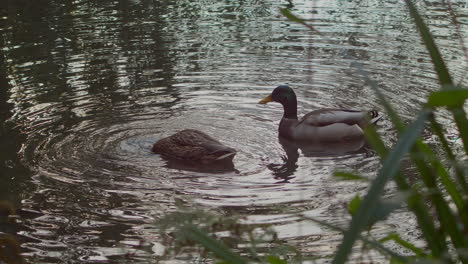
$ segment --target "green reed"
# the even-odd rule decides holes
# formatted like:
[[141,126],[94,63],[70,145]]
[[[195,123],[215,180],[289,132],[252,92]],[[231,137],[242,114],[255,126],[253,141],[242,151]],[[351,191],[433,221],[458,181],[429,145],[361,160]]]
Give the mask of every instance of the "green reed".
[[21,264],[25,263],[24,259],[21,255],[20,243],[17,236],[11,232],[11,231],[16,224],[16,210],[12,204],[8,201],[0,200],[0,263],[13,264]]
[[[432,112],[439,107],[445,107],[451,112],[459,130],[466,154],[468,154],[467,141],[468,143],[466,114],[463,108],[463,104],[468,96],[468,91],[453,83],[450,74],[426,25],[411,0],[405,1],[414,20],[423,41],[430,55],[441,86],[441,91],[430,94],[428,101],[422,108],[416,121],[406,127],[391,106],[380,92],[376,84],[368,79],[368,82],[377,94],[392,122],[399,132],[399,141],[392,150],[388,151],[372,126],[366,132],[367,137],[384,161],[378,176],[372,183],[358,210],[355,214],[339,248],[334,258],[334,263],[344,263],[350,253],[357,236],[366,226],[366,216],[373,214],[383,190],[382,184],[385,180],[393,177],[400,191],[409,193],[406,203],[408,207],[416,216],[418,224],[429,247],[428,257],[442,260],[446,262],[457,262],[468,263],[468,216],[466,180],[466,169],[460,166],[447,141],[441,126],[435,119]],[[420,134],[421,128],[418,123],[431,122],[431,128],[442,144],[446,158],[451,162],[446,167],[439,157],[419,138],[414,136]],[[417,168],[420,184],[411,185],[396,165],[407,154]],[[452,178],[448,170],[454,167],[457,184]],[[422,249],[412,251],[421,257]],[[403,242],[415,249],[416,247],[407,242]],[[451,202],[456,205],[453,210],[450,206]],[[430,215],[431,209],[436,212]],[[453,248],[453,252],[448,251]]]
[[[434,117],[434,112],[441,108],[447,109],[451,114],[460,134],[465,154],[468,155],[468,123],[463,105],[468,97],[468,89],[454,83],[436,44],[427,26],[411,0],[404,0],[413,19],[432,62],[440,84],[440,90],[432,93],[428,96],[427,101],[421,108],[415,120],[408,125],[405,124],[363,67],[357,63],[353,64],[368,84],[373,89],[398,133],[398,141],[390,150],[373,127],[368,127],[365,132],[366,138],[382,159],[382,166],[375,179],[371,180],[367,193],[362,197],[356,197],[350,203],[349,210],[352,215],[349,227],[345,230],[316,219],[304,218],[321,224],[333,230],[343,232],[343,239],[333,259],[333,263],[345,263],[353,249],[356,240],[388,257],[394,263],[421,262],[468,263],[468,203],[467,164],[458,158],[447,140],[443,127]],[[379,240],[374,239],[366,230],[370,230],[375,223],[384,219],[401,205],[405,205],[417,219],[418,227],[427,246],[422,248],[402,239],[397,233],[391,233]],[[192,225],[186,232],[193,234],[192,238],[213,252],[225,263],[245,263],[246,259],[241,257],[212,238]],[[431,129],[443,148],[440,156],[419,138],[423,129]],[[402,199],[393,202],[385,201],[382,197],[384,188],[389,181],[395,181],[397,192]],[[401,169],[400,164],[404,158],[409,158],[417,171],[417,179],[411,182]],[[282,9],[281,13],[290,20],[303,25],[314,31],[317,31],[303,19],[299,18],[286,9]],[[408,257],[388,249],[385,245],[390,240],[412,252]],[[346,172],[338,172],[334,175],[347,180],[369,180],[362,176]],[[270,263],[287,263],[279,257],[267,256],[256,261]]]

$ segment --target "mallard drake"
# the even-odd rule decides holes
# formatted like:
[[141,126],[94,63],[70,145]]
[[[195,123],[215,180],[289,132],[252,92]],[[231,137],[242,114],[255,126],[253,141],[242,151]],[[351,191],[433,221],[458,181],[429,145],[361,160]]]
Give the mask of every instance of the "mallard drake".
[[185,129],[165,138],[161,139],[154,144],[152,148],[153,152],[169,158],[173,158],[179,160],[195,161],[205,164],[216,162],[221,162],[232,161],[236,153],[235,149],[228,147],[206,134],[200,131],[192,129]]
[[283,105],[284,113],[279,126],[279,135],[288,139],[296,141],[310,142],[339,141],[345,141],[363,137],[363,127],[370,123],[374,123],[380,118],[377,111],[373,110],[369,111],[362,111],[343,109],[320,109],[308,113],[299,120],[297,114],[297,102],[296,95],[292,88],[286,85],[281,85],[274,89],[272,93],[260,101],[259,104],[265,104],[269,102],[277,102]]

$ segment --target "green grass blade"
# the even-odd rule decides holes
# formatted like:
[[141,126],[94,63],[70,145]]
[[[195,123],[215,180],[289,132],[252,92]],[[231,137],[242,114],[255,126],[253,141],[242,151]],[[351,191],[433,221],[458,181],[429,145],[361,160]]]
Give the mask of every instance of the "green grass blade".
[[378,241],[380,242],[393,241],[398,244],[405,248],[406,248],[413,252],[416,256],[421,257],[425,257],[426,255],[423,250],[408,242],[402,239],[398,234],[394,233],[392,233],[383,238]]
[[400,173],[395,176],[395,181],[398,187],[402,191],[407,191],[411,193],[407,200],[407,204],[409,209],[414,213],[417,219],[419,228],[420,228],[425,239],[434,257],[439,257],[443,255],[446,251],[447,247],[444,236],[439,232],[434,224],[433,217],[429,214],[430,210],[426,204],[425,200],[419,192],[412,186],[407,183],[405,175]]
[[[387,248],[377,241],[375,241],[359,235],[358,237],[361,241],[382,253],[396,259],[402,263],[405,263],[409,261],[407,257],[400,255],[397,253]],[[344,233],[347,231],[339,227],[328,223],[324,221],[309,217],[302,215],[302,219],[312,221],[328,228],[332,230]]]
[[369,180],[369,179],[363,176],[354,174],[353,173],[337,171],[337,172],[334,173],[334,176],[341,179],[342,180],[355,180],[364,181],[368,182]]
[[434,107],[441,107],[443,106],[451,108],[463,107],[463,105],[468,98],[468,89],[455,89],[451,90],[443,90],[434,92],[429,95],[428,99],[427,106]]
[[452,79],[439,51],[429,30],[427,26],[418,12],[416,8],[411,0],[405,0],[406,3],[409,9],[409,13],[413,18],[418,29],[420,33],[422,39],[429,53],[438,76],[441,85],[453,85]]
[[462,167],[458,162],[444,135],[442,128],[438,122],[437,122],[433,116],[431,116],[430,119],[432,129],[435,133],[439,139],[446,154],[449,160],[453,166],[455,170],[455,175],[459,185],[463,191],[465,195],[468,195],[468,185],[466,180],[465,173]]
[[[420,176],[426,183],[434,179],[439,179],[445,189],[459,210],[463,207],[463,200],[462,195],[457,188],[455,183],[452,179],[447,171],[444,166],[433,151],[427,145],[420,141],[416,142],[416,148],[412,151],[411,156],[412,159],[416,165],[421,168],[420,173],[422,173]],[[432,192],[436,191],[440,193],[438,186],[431,186],[436,184],[435,183],[430,186],[426,184],[428,188],[433,188]],[[431,115],[429,119],[432,121],[434,117]],[[426,172],[425,174],[422,172]]]
[[350,253],[356,239],[369,221],[371,216],[375,212],[379,198],[387,182],[391,179],[398,173],[400,162],[404,155],[406,155],[415,142],[423,128],[430,112],[426,110],[422,110],[417,119],[403,132],[401,137],[384,162],[383,166],[375,180],[372,183],[367,194],[364,198],[355,216],[352,218],[349,229],[345,233],[343,240],[334,258],[333,263],[345,263]]
[[[456,224],[457,221],[451,210],[448,205],[448,202],[444,198],[443,194],[442,194],[436,181],[437,177],[438,177],[436,173],[435,168],[430,166],[431,164],[427,162],[425,153],[419,152],[412,152],[411,157],[419,171],[421,178],[429,191],[429,196],[435,207],[438,219],[440,222],[442,227],[440,230],[445,238],[445,234],[449,235],[453,243],[456,248],[465,248],[465,242],[463,238],[462,232],[459,228],[460,226]],[[418,148],[419,151],[423,148]]]
[[[455,183],[450,176],[443,166],[438,160],[434,160],[432,163],[434,169],[440,181],[450,197],[456,206],[459,212],[463,211],[464,205],[463,198],[461,193],[458,189]],[[465,214],[468,212],[462,212]]]
[[[440,256],[446,249],[443,237],[441,235],[435,228],[432,218],[429,214],[429,209],[423,200],[422,197],[416,189],[408,184],[405,176],[400,171],[395,177],[395,181],[400,191],[411,193],[407,200],[408,207],[415,215],[418,222],[418,226],[422,229],[422,234],[425,238],[429,247],[435,256]],[[368,126],[365,130],[366,139],[374,148],[383,160],[388,156],[388,151],[384,143],[373,126]]]
[[462,140],[464,145],[465,152],[468,156],[468,122],[466,117],[466,113],[462,107],[457,107],[459,108],[454,108],[450,109],[454,118],[455,122],[456,123]]
[[312,26],[306,23],[306,20],[295,15],[289,11],[290,10],[286,8],[282,8],[281,10],[280,8],[280,13],[284,16],[289,20],[293,22],[295,22],[301,24],[310,29],[310,30],[320,34],[321,33]]
[[248,262],[237,254],[233,252],[221,242],[218,241],[209,236],[205,233],[193,225],[189,225],[184,228],[184,230],[189,238],[199,243],[212,252],[218,257],[224,261],[231,264],[245,264]]
[[[419,31],[422,39],[430,55],[436,72],[440,83],[443,89],[461,89],[461,87],[454,86],[454,85],[449,72],[440,53],[430,32],[427,26],[418,12],[416,8],[411,0],[405,0],[406,3],[409,9],[410,15],[412,16]],[[453,108],[449,108],[451,111],[456,123],[462,138],[464,146],[465,152],[468,155],[468,122],[466,117],[466,113],[462,106]]]
[[378,154],[381,158],[382,160],[385,159],[388,153],[388,150],[384,143],[380,137],[375,127],[373,126],[367,126],[364,130],[365,137],[367,141],[372,146],[374,150],[376,150]]
[[287,261],[281,259],[275,256],[267,256],[265,257],[268,262],[268,263],[273,264],[287,264]]
[[400,132],[404,127],[405,127],[403,123],[396,112],[386,99],[382,92],[380,90],[376,81],[370,79],[369,75],[364,69],[361,63],[354,62],[352,64],[363,77],[367,85],[369,85],[373,90],[376,94],[378,98],[380,103],[383,106],[391,121]]
[[349,213],[352,215],[354,215],[357,211],[361,203],[361,199],[359,195],[356,195],[348,204],[347,208]]
[[[412,152],[411,156],[416,165],[421,173],[421,177],[425,183],[434,193],[431,197],[433,201],[438,209],[439,220],[446,223],[451,222],[449,221],[456,222],[452,214],[446,205],[447,205],[439,191],[437,186],[434,182],[434,175],[432,171],[425,163],[425,161],[418,159],[418,155]],[[376,82],[370,79],[367,74],[359,64],[356,64],[359,72],[363,75],[367,83],[373,88],[382,104],[386,110],[391,120],[396,127],[398,131],[402,131],[404,127],[403,123],[393,108],[387,101],[379,89]],[[438,170],[442,177],[441,179],[458,203],[458,205],[462,205],[461,200],[454,189],[444,168],[440,163],[435,162],[435,159],[431,159]],[[455,245],[459,247],[465,246],[460,236],[461,230],[457,230],[456,226],[452,225],[444,231],[447,231]],[[419,140],[416,140],[417,150],[427,150],[424,152],[430,156],[431,151]],[[444,248],[433,244],[433,249],[439,248],[440,249]],[[434,238],[431,239],[440,246],[440,242],[435,242]],[[442,253],[437,250],[437,254]],[[428,230],[433,228],[427,227]]]

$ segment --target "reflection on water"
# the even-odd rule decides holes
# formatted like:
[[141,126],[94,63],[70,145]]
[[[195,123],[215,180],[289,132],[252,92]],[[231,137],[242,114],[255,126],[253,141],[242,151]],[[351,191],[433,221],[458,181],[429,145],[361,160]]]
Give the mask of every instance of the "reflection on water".
[[283,148],[285,154],[282,158],[283,160],[283,164],[269,164],[267,167],[272,170],[275,177],[275,179],[282,179],[285,183],[294,178],[294,175],[298,167],[297,163],[300,156],[299,150],[304,157],[313,157],[336,158],[347,155],[357,155],[366,151],[365,147],[366,143],[363,136],[344,141],[318,142],[296,142],[280,136],[278,136],[278,141]]
[[[23,251],[43,263],[122,260],[131,252],[134,259],[152,256],[151,247],[140,247],[140,241],[161,242],[154,221],[174,209],[176,199],[189,200],[198,205],[241,213],[251,224],[273,224],[281,237],[296,243],[307,254],[325,258],[333,252],[340,238],[337,234],[299,220],[293,214],[299,212],[335,223],[346,222],[344,203],[356,194],[365,191],[366,184],[335,181],[330,175],[336,170],[356,171],[372,178],[380,164],[378,158],[360,142],[336,146],[318,145],[298,146],[277,138],[277,127],[283,110],[277,107],[258,107],[257,102],[274,87],[286,82],[294,88],[300,101],[299,114],[318,108],[379,109],[379,104],[352,64],[359,61],[406,120],[412,118],[427,93],[437,88],[437,82],[429,59],[403,3],[398,1],[254,1],[157,1],[129,1],[99,2],[82,0],[68,1],[4,1],[0,4],[1,74],[0,109],[2,122],[0,168],[0,199],[8,199],[35,214],[22,218]],[[239,151],[233,162],[236,170],[208,171],[185,164],[174,164],[151,152],[151,145],[159,139],[186,128],[202,130]],[[464,76],[466,64],[460,48],[457,34],[442,2],[420,2],[456,81]],[[406,231],[414,228],[413,220],[402,212],[377,228],[377,234],[383,234],[391,229]],[[277,9],[286,6],[307,19],[321,34],[316,34],[281,17]],[[381,120],[378,130],[390,145],[396,139],[389,121]],[[466,3],[455,1],[452,5],[459,16],[467,16]],[[442,120],[450,128],[452,121]]]

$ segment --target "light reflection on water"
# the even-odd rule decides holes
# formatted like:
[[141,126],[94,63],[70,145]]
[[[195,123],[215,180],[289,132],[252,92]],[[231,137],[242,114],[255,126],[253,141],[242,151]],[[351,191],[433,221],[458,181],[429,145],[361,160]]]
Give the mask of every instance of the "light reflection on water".
[[[340,237],[311,223],[298,220],[295,214],[299,212],[335,223],[345,224],[345,202],[366,189],[366,184],[335,181],[330,175],[337,169],[355,171],[373,177],[379,165],[377,157],[367,148],[338,155],[325,146],[327,154],[299,152],[284,149],[278,140],[276,130],[283,111],[279,105],[258,106],[257,102],[279,84],[287,83],[296,89],[301,115],[319,107],[366,109],[381,109],[372,92],[352,65],[357,61],[375,79],[403,117],[410,120],[427,93],[438,87],[429,60],[403,4],[398,1],[392,2],[367,1],[360,4],[338,1],[294,2],[293,11],[309,20],[321,34],[312,33],[301,26],[287,21],[278,14],[278,8],[288,5],[287,1],[249,1],[243,2],[195,1],[159,2],[123,1],[119,4],[101,4],[79,1],[64,6],[52,2],[36,12],[45,12],[40,23],[29,22],[32,10],[21,11],[19,17],[6,16],[7,25],[21,21],[24,27],[3,27],[0,32],[6,40],[2,51],[7,66],[12,122],[27,136],[21,149],[22,163],[32,170],[32,176],[20,183],[33,192],[21,193],[23,207],[38,211],[42,216],[24,220],[28,230],[23,232],[27,255],[40,257],[41,262],[59,263],[68,255],[71,262],[108,260],[124,256],[129,252],[141,257],[151,255],[151,250],[139,250],[139,241],[143,239],[153,242],[160,239],[152,223],[166,213],[175,210],[175,199],[190,200],[199,205],[212,208],[234,209],[247,216],[246,223],[272,223],[281,237],[298,243],[305,252],[324,257],[332,253]],[[234,160],[236,170],[215,173],[169,163],[150,152],[151,145],[158,139],[185,128],[202,130],[239,151]],[[428,2],[426,10],[435,20],[430,20],[456,79],[463,75],[464,60],[454,30],[445,14],[446,10],[437,3]],[[384,234],[391,228],[407,231],[415,225],[403,211],[390,219],[397,222],[380,226],[377,231]],[[379,131],[389,143],[394,142],[395,133],[385,118],[379,125]],[[467,13],[463,3],[454,3],[461,15]]]

